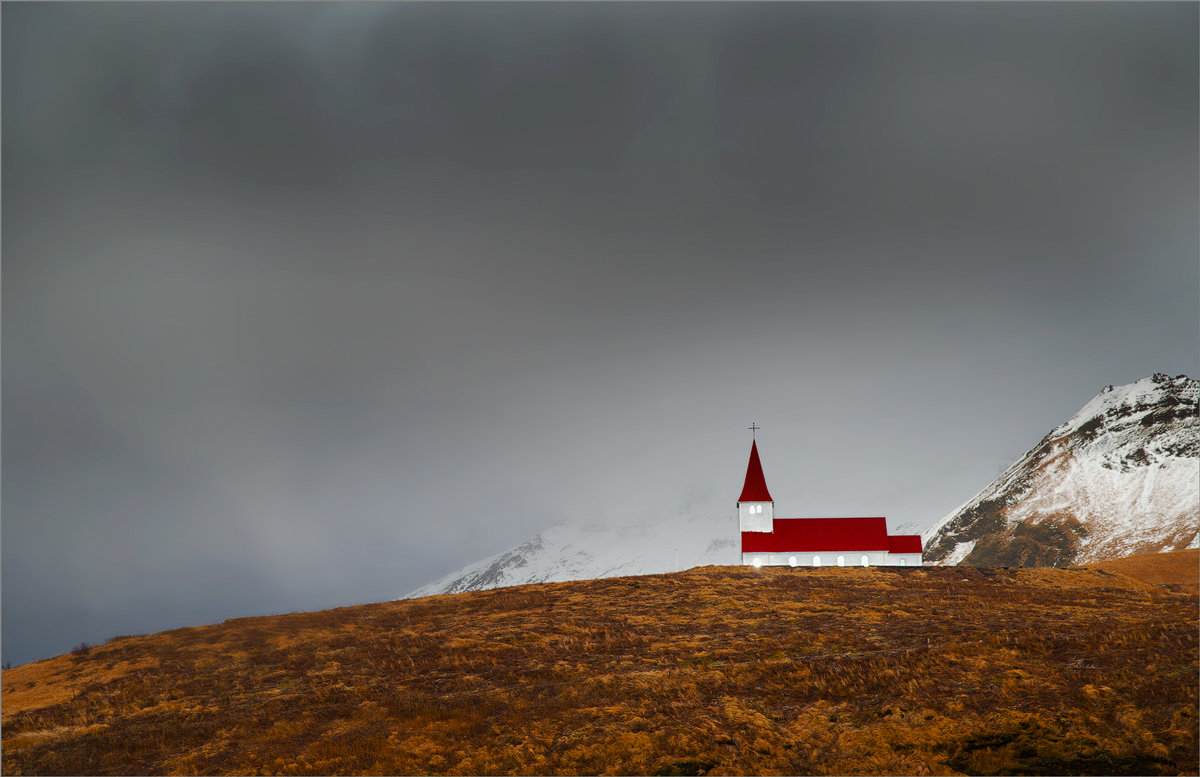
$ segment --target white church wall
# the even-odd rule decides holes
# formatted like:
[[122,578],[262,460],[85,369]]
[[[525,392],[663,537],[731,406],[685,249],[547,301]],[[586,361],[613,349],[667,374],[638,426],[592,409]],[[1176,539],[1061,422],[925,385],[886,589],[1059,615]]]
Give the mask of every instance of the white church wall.
[[[888,566],[921,566],[921,554],[891,554],[884,551],[852,552],[848,551],[840,553],[742,553],[742,565],[767,566],[837,567]],[[843,564],[838,564],[838,557],[842,557]],[[865,556],[867,563],[862,563]]]
[[739,502],[738,507],[740,531],[745,532],[773,532],[773,502]]

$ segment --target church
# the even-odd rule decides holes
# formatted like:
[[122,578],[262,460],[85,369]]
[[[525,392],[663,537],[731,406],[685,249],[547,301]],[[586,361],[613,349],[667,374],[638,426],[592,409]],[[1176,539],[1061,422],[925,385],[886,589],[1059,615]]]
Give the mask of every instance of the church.
[[888,535],[885,517],[813,518],[775,519],[774,502],[767,488],[756,444],[753,440],[743,489],[737,503],[741,537],[742,561],[743,565],[838,566],[920,566],[922,562],[922,542],[920,535]]

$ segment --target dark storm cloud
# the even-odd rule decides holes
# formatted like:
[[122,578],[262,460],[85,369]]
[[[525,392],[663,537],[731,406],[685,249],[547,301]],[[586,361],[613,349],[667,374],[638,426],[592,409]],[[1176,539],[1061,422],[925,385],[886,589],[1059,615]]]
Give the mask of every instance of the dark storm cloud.
[[4,649],[15,661],[70,648],[73,640],[248,614],[393,597],[459,565],[515,544],[555,520],[649,516],[689,501],[725,510],[744,463],[743,426],[759,421],[772,489],[789,515],[877,513],[923,526],[942,516],[1103,386],[1160,371],[1196,372],[1197,7],[1185,4],[7,4],[3,5]]

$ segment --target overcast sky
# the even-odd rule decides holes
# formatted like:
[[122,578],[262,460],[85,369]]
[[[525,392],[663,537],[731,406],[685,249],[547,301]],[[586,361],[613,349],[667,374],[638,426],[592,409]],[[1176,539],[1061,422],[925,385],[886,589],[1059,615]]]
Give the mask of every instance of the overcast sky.
[[117,4],[3,4],[3,659],[19,663],[113,636],[252,615],[392,599],[464,564],[507,549],[558,521],[645,520],[684,509],[733,514],[755,420],[765,473],[780,516],[887,515],[892,526],[919,532],[967,499],[1103,387],[1162,373],[1200,375],[1197,5],[1193,3],[937,4]]

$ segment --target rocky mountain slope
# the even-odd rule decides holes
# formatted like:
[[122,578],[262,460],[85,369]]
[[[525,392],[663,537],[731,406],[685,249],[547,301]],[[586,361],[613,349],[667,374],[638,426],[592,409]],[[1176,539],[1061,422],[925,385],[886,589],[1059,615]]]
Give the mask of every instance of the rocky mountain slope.
[[1197,547],[1200,533],[1200,380],[1158,374],[1128,385],[1106,388],[1070,419],[1049,432],[1041,441],[984,490],[923,533],[926,563],[990,566],[1069,566],[1131,555]]

